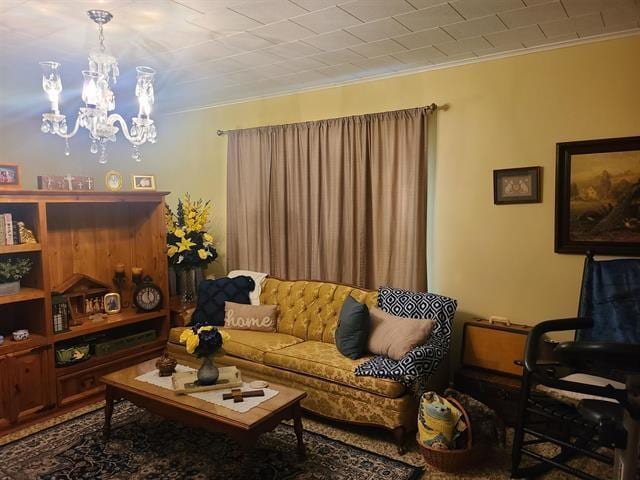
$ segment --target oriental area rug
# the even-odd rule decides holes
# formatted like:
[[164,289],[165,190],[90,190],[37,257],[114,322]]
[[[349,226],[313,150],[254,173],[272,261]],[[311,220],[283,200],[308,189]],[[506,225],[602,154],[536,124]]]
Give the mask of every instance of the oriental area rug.
[[299,459],[296,453],[296,438],[292,427],[283,423],[273,431],[262,435],[256,448],[244,454],[240,448],[225,436],[189,427],[154,416],[124,400],[116,405],[113,417],[111,438],[106,445],[102,438],[103,412],[97,409],[14,440],[0,447],[0,480],[21,480],[32,479],[57,480],[102,479],[106,480],[145,479],[195,479],[325,480],[414,480],[419,479],[423,469],[384,455],[374,453],[318,433],[305,431],[306,459]]

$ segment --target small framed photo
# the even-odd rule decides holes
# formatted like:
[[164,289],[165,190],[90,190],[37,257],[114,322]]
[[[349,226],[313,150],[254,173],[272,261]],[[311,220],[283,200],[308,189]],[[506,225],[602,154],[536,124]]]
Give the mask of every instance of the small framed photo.
[[155,177],[152,175],[132,175],[132,189],[139,191],[155,191],[156,189]]
[[115,170],[110,170],[112,171],[107,172],[105,176],[105,183],[106,187],[109,191],[114,192],[120,191],[123,185],[123,178],[121,173]]
[[121,296],[117,293],[109,293],[104,296],[103,301],[104,309],[105,313],[110,314],[118,314],[121,310]]
[[505,204],[537,203],[541,202],[541,177],[542,167],[526,167],[522,168],[517,168],[494,170],[494,204],[498,205]]
[[6,164],[0,163],[0,190],[13,190],[21,188],[21,182],[20,169],[19,165],[13,164]]

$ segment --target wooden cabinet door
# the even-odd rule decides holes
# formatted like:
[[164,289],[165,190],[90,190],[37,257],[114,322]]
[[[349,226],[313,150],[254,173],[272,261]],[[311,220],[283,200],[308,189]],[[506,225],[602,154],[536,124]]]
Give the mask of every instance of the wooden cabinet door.
[[11,391],[9,385],[9,380],[8,357],[0,357],[0,429],[8,426],[11,422],[11,412],[10,405]]
[[47,362],[47,354],[46,347],[40,347],[33,350],[12,354],[9,359],[9,372],[12,418],[13,422],[20,421],[48,407],[50,403],[50,374]]

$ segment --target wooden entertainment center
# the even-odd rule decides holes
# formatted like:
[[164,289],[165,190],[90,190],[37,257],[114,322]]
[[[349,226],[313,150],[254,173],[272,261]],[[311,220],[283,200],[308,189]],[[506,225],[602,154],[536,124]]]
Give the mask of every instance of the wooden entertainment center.
[[[0,213],[11,213],[14,219],[22,221],[33,231],[38,243],[0,246],[0,260],[17,257],[29,257],[34,267],[23,280],[20,292],[14,295],[0,296],[0,334],[6,338],[0,346],[0,432],[48,414],[55,410],[101,395],[104,387],[98,380],[102,375],[157,356],[164,350],[169,330],[169,298],[166,241],[164,192],[117,192],[0,191]],[[123,308],[121,312],[102,319],[83,318],[81,325],[72,326],[66,331],[54,334],[52,308],[52,288],[75,274],[83,274],[112,286],[112,291],[119,291],[114,281],[116,264],[125,266],[125,283],[121,290]],[[151,340],[144,344],[109,353],[92,356],[86,360],[67,366],[56,366],[55,349],[117,340],[143,332]],[[151,312],[137,312],[131,299],[136,285],[132,281],[132,267],[140,267],[163,292],[162,306]],[[29,329],[29,340],[13,341],[10,334],[17,329]]]

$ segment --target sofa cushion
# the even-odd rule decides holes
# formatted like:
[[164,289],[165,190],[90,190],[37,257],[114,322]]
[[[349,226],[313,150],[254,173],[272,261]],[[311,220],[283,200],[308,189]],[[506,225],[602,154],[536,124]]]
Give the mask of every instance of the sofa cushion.
[[[240,330],[221,328],[219,329],[228,333],[231,339],[224,343],[223,348],[227,354],[233,356],[260,363],[263,363],[265,354],[270,351],[277,350],[303,342],[298,338],[284,334],[268,332],[259,332],[247,330]],[[185,327],[177,327],[170,330],[169,343],[180,344],[179,339],[181,333]]]
[[235,278],[230,278],[224,277],[219,279],[202,281],[198,287],[196,308],[191,318],[191,324],[197,324],[201,323],[219,326],[224,325],[225,307],[225,301],[231,301],[237,303],[250,304],[250,292],[255,288],[255,282],[251,277],[245,276],[240,276]]
[[294,345],[267,352],[264,357],[264,364],[270,366],[304,374],[336,383],[391,398],[396,398],[402,396],[405,390],[404,386],[398,382],[392,380],[369,377],[356,377],[353,370],[361,362],[357,360],[352,360],[342,355],[334,344],[317,341],[306,341]]
[[370,327],[369,312],[367,306],[357,301],[350,296],[344,302],[339,315],[339,319],[335,333],[335,344],[340,353],[347,357],[355,360],[361,357],[366,353]]

